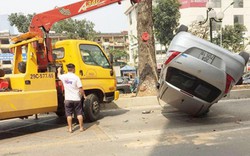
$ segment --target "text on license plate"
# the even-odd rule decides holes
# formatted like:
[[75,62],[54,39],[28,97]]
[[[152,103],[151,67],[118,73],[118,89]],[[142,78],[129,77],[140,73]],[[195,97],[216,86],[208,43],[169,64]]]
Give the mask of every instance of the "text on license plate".
[[208,63],[212,64],[212,63],[216,56],[210,53],[203,51],[199,54],[198,58]]

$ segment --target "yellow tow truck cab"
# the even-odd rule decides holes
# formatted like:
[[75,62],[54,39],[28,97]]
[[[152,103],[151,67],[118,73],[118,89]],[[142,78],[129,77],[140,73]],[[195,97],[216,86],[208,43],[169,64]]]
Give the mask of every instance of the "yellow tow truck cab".
[[55,112],[59,116],[64,116],[64,93],[61,81],[56,76],[57,69],[60,65],[63,69],[63,73],[67,73],[66,65],[72,62],[75,66],[75,74],[79,76],[82,82],[87,98],[82,100],[85,117],[90,121],[94,121],[98,119],[100,111],[100,104],[104,102],[110,102],[118,99],[119,93],[116,89],[116,80],[114,71],[112,66],[112,62],[108,58],[101,47],[95,42],[84,40],[65,40],[56,42],[52,52],[54,61],[49,63],[46,67],[40,67],[41,63],[49,56],[40,51],[38,47],[42,45],[39,37],[35,37],[31,34],[27,34],[20,38],[21,37],[13,39],[16,43],[11,46],[12,52],[14,53],[12,74],[0,75],[0,120],[21,117],[26,117],[35,114],[50,112]]

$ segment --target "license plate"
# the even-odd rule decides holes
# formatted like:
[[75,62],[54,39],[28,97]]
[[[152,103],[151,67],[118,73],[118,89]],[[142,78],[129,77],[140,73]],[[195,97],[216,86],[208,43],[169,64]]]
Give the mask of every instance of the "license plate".
[[212,54],[205,51],[203,51],[199,54],[198,58],[210,64],[212,64],[212,63],[216,56]]

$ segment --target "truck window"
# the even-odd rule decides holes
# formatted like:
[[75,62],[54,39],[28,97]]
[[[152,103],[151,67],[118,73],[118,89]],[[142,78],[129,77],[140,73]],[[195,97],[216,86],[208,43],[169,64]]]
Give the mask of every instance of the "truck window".
[[23,45],[21,48],[21,53],[20,57],[23,59],[20,59],[24,62],[26,62],[27,58],[28,46],[29,45]]
[[82,58],[82,59],[85,64],[92,65],[100,66],[104,68],[111,68],[110,64],[108,60],[102,51],[98,46],[94,45],[82,45],[84,44],[80,45],[80,50]]
[[56,48],[58,49],[53,49],[52,54],[56,56],[56,59],[60,59],[64,58],[65,52],[64,48]]

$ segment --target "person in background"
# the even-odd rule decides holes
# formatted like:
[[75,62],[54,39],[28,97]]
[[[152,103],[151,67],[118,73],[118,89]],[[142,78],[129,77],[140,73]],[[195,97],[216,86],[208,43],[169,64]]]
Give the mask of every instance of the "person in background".
[[74,112],[76,113],[80,128],[80,130],[81,132],[85,130],[83,126],[82,106],[81,101],[81,97],[83,96],[85,100],[86,98],[86,96],[84,91],[82,87],[82,84],[79,77],[75,74],[75,65],[71,63],[70,63],[66,65],[68,70],[68,73],[64,74],[61,74],[61,72],[62,68],[60,67],[57,69],[58,71],[57,75],[58,77],[62,82],[64,87],[65,93],[65,112],[67,119],[68,126],[68,130],[71,134],[73,132],[72,125],[72,116]]
[[139,77],[135,77],[134,81],[133,79],[132,88],[132,92],[135,93],[137,92],[137,90],[139,83]]

